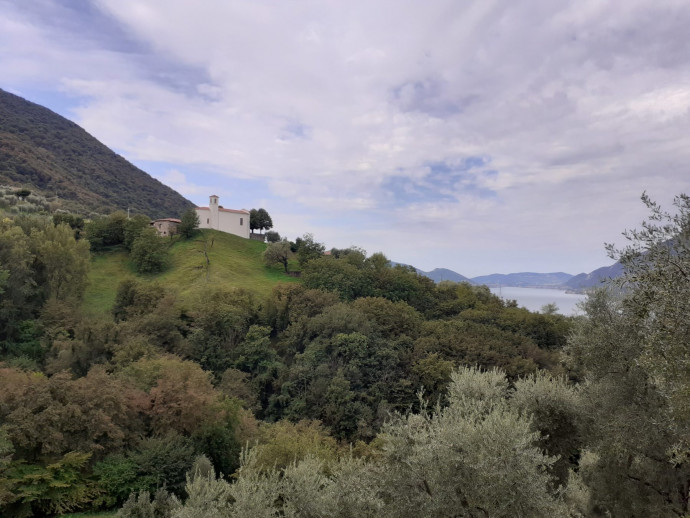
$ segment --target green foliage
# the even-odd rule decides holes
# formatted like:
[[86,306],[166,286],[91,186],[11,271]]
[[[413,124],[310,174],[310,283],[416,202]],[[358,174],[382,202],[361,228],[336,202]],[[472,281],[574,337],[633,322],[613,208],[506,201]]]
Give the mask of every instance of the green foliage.
[[85,229],[85,235],[91,245],[92,250],[99,250],[116,245],[123,244],[125,239],[125,225],[128,220],[126,212],[120,211],[116,211],[105,217],[97,217],[86,224]]
[[338,457],[338,449],[336,440],[328,434],[319,421],[305,420],[294,423],[286,420],[282,420],[276,423],[266,423],[260,427],[260,444],[256,452],[256,464],[258,468],[268,470],[272,468],[283,469],[310,456],[316,457],[325,462],[335,462]]
[[156,284],[147,285],[130,278],[122,281],[118,288],[112,312],[115,322],[127,320],[133,317],[145,315],[151,311],[165,295],[165,291],[160,285]]
[[0,338],[12,337],[15,333],[17,322],[31,317],[40,304],[37,285],[32,268],[35,257],[33,253],[29,236],[25,234],[19,226],[14,224],[12,220],[5,218],[0,223],[0,270],[4,271],[3,296],[0,302]]
[[273,223],[271,218],[267,211],[262,208],[257,209],[250,209],[250,230],[258,230],[260,231],[267,230],[273,227]]
[[582,386],[587,450],[583,456],[579,473],[590,490],[590,508],[619,516],[672,516],[688,514],[687,483],[690,479],[689,442],[690,425],[687,340],[688,334],[690,281],[689,272],[690,199],[682,194],[676,200],[677,214],[668,214],[644,195],[643,200],[650,210],[650,216],[640,230],[625,232],[631,244],[620,250],[608,246],[609,253],[623,264],[624,274],[617,283],[622,292],[600,291],[590,295],[584,307],[587,317],[577,322],[567,350],[571,367],[587,382]]
[[93,475],[98,481],[98,486],[101,492],[97,502],[100,506],[111,508],[116,505],[120,505],[133,493],[140,490],[143,485],[142,481],[138,479],[138,467],[136,462],[131,458],[122,454],[114,454],[95,464],[93,468]]
[[214,372],[219,375],[231,366],[230,354],[245,336],[251,324],[256,320],[257,314],[253,296],[249,292],[242,290],[217,290],[211,290],[195,305],[194,318],[194,324],[189,335],[190,349],[189,356],[200,363],[203,367]]
[[0,305],[0,348],[17,350],[17,343],[28,342],[17,335],[21,333],[19,324],[36,318],[41,308],[47,300],[56,300],[64,303],[80,299],[86,286],[89,261],[88,243],[75,240],[72,230],[65,224],[54,226],[51,221],[45,218],[19,218],[14,221],[5,219],[0,222],[0,275],[4,292]]
[[154,273],[162,271],[166,267],[168,246],[165,240],[159,236],[155,229],[148,228],[141,231],[140,235],[133,242],[130,256],[138,272],[143,273]]
[[40,281],[45,291],[45,298],[54,298],[58,300],[64,300],[70,298],[80,299],[83,294],[86,284],[90,258],[88,242],[75,240],[73,230],[66,224],[61,224],[57,226],[48,225],[42,230],[34,229],[31,233],[31,239],[35,255],[41,266],[41,277]]
[[138,214],[126,220],[123,225],[123,240],[122,242],[127,250],[132,250],[134,242],[141,234],[144,230],[150,227],[150,218],[147,216]]
[[310,454],[276,471],[259,461],[264,446],[244,454],[237,480],[231,484],[215,478],[212,474],[187,477],[188,500],[172,515],[180,517],[209,516],[219,517],[260,516],[406,517],[429,516],[514,516],[547,517],[568,515],[568,509],[547,471],[554,459],[543,454],[537,446],[539,435],[530,430],[530,422],[510,407],[507,379],[498,371],[482,373],[474,369],[463,369],[453,374],[448,407],[435,412],[398,416],[387,424],[381,437],[382,448],[376,462],[366,463],[347,456],[327,464]]
[[343,300],[353,300],[358,297],[372,295],[372,286],[367,275],[355,266],[345,261],[328,256],[321,256],[310,259],[304,268],[302,277],[304,285],[310,288],[338,293]]
[[62,223],[69,225],[74,231],[75,238],[79,239],[84,228],[85,224],[84,218],[80,215],[61,212],[63,213],[54,213],[52,217],[54,225],[57,226]]
[[545,371],[539,371],[532,376],[515,381],[515,392],[512,397],[512,406],[523,415],[531,419],[531,429],[541,434],[539,443],[547,454],[557,459],[551,467],[551,473],[556,477],[557,483],[565,487],[569,481],[569,474],[578,469],[581,453],[584,448],[585,435],[584,430],[585,415],[579,388],[568,383],[564,377],[555,378]]
[[152,500],[149,491],[140,491],[138,494],[132,493],[117,514],[117,518],[169,518],[171,514],[179,505],[177,499],[162,488],[159,488],[155,493]]
[[664,396],[669,399],[673,413],[685,429],[690,431],[690,352],[688,348],[690,304],[690,197],[683,195],[676,197],[674,202],[677,212],[671,215],[643,194],[642,200],[650,211],[648,221],[642,223],[642,230],[631,230],[623,234],[631,243],[621,250],[608,245],[609,256],[620,261],[624,269],[623,274],[615,283],[623,289],[629,288],[630,292],[622,302],[630,323],[641,334],[642,344],[639,360]]
[[296,251],[299,263],[302,267],[309,261],[322,257],[326,247],[321,243],[315,241],[312,234],[306,234],[300,239],[298,248]]
[[[391,267],[389,261],[381,254],[375,254],[367,259],[363,250],[354,248],[342,250],[334,249],[335,254],[324,256],[322,249],[305,260],[302,275],[304,284],[311,288],[335,292],[344,300],[352,300],[362,297],[374,296],[381,297],[394,301],[404,301],[419,310],[428,311],[435,306],[435,286],[433,281],[416,273],[413,268],[400,266]],[[306,237],[299,246],[308,248],[310,242]]]
[[4,293],[5,289],[5,285],[7,284],[10,274],[10,270],[0,270],[0,295]]
[[267,265],[280,264],[284,267],[285,273],[288,273],[288,262],[291,254],[289,244],[287,241],[270,242],[263,254],[264,260]]
[[16,328],[15,339],[0,343],[0,350],[5,358],[12,359],[24,358],[33,362],[37,365],[43,362],[45,353],[46,352],[41,342],[41,338],[43,333],[43,329],[39,320],[25,320],[17,323]]
[[639,329],[636,315],[628,313],[621,300],[602,290],[590,295],[584,307],[587,317],[577,322],[567,350],[570,363],[586,381],[582,390],[586,450],[581,461],[580,474],[591,492],[591,506],[618,516],[660,516],[681,515],[687,511],[687,500],[676,490],[690,479],[690,466],[687,455],[687,433],[680,427],[669,401],[640,360],[645,344]]
[[174,493],[181,494],[185,479],[185,474],[192,464],[195,454],[191,440],[174,433],[170,433],[159,437],[150,437],[141,441],[136,448],[125,454],[113,454],[94,466],[93,473],[102,492],[97,502],[103,506],[110,507],[121,504],[132,494],[139,492],[154,492],[163,486]]
[[388,503],[386,516],[447,516],[451,515],[504,516],[556,516],[565,514],[566,508],[551,488],[551,480],[546,470],[555,460],[543,454],[537,446],[538,434],[531,431],[529,421],[512,409],[507,398],[509,385],[503,374],[498,371],[483,373],[475,369],[464,368],[453,374],[449,392],[449,406],[431,415],[413,415],[393,421],[384,428],[384,459],[380,473],[384,498]]
[[157,488],[164,487],[174,492],[181,492],[184,483],[186,471],[191,467],[195,454],[192,442],[188,439],[175,433],[170,433],[157,437],[150,437],[143,440],[137,447],[134,453],[129,456],[137,467],[138,474],[147,489],[152,491]]
[[87,376],[73,380],[67,373],[57,374],[49,378],[39,373],[28,373],[6,368],[1,370],[0,383],[0,421],[6,423],[6,431],[19,456],[30,461],[62,455],[70,451],[94,452],[109,451],[120,447],[135,435],[137,423],[132,414],[136,402],[129,399],[130,391],[120,382],[106,373],[103,369],[93,368]]
[[195,210],[190,208],[182,214],[181,222],[178,228],[180,235],[185,239],[190,239],[198,234],[198,231],[200,222],[197,214]]
[[[279,233],[275,231],[269,231],[265,233],[266,241],[269,243],[276,243],[281,241],[281,237]],[[288,245],[289,247],[289,243],[288,241]]]
[[84,475],[84,468],[91,454],[87,453],[69,452],[58,461],[45,465],[30,465],[20,462],[11,463],[0,475],[0,488],[4,486],[9,489],[8,500],[0,503],[3,514],[14,516],[42,516],[60,514],[81,508],[93,500],[98,491]]

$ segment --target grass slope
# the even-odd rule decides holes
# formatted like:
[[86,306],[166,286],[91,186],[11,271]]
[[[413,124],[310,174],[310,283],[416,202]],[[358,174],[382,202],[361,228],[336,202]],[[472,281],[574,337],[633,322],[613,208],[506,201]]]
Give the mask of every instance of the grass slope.
[[[127,277],[133,277],[146,282],[157,282],[177,294],[179,301],[191,302],[207,288],[243,288],[262,298],[270,293],[274,285],[279,282],[298,282],[295,278],[286,275],[280,266],[268,267],[263,263],[262,253],[267,246],[263,243],[213,230],[203,230],[197,238],[188,241],[176,240],[171,242],[169,267],[163,273],[152,275],[137,274],[125,250],[119,249],[96,255],[92,261],[88,287],[84,299],[84,308],[90,315],[109,314],[120,282]],[[204,250],[206,250],[209,261],[207,266]]]

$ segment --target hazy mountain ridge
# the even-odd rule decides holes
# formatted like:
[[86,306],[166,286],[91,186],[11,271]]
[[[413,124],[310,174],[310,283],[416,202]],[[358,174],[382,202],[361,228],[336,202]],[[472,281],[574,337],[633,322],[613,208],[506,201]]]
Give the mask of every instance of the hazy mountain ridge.
[[[438,283],[445,280],[456,282],[468,282],[479,285],[486,285],[490,287],[522,287],[563,289],[568,291],[583,292],[589,288],[600,286],[604,281],[621,276],[623,269],[619,262],[609,266],[599,268],[589,273],[582,273],[574,275],[563,272],[540,273],[534,272],[524,272],[505,274],[493,274],[469,278],[451,270],[443,268],[437,268],[429,272],[414,268],[421,275],[425,275]],[[403,265],[403,263],[392,263]]]
[[128,209],[154,217],[178,216],[193,204],[178,193],[138,168],[100,142],[76,124],[46,108],[0,89],[0,184],[14,185],[57,195],[65,208],[86,213],[92,211],[102,213]]
[[475,277],[471,279],[473,283],[477,284],[486,285],[490,287],[499,286],[522,287],[558,287],[570,279],[573,275],[562,272],[541,273],[531,272],[518,272],[520,273],[500,274],[494,274]]
[[420,274],[426,276],[438,283],[442,281],[463,282],[472,282],[470,279],[460,274],[449,269],[443,268],[436,268],[429,272],[425,272],[421,270],[417,269],[415,270]]
[[589,273],[582,273],[574,276],[566,282],[564,283],[563,287],[570,290],[577,291],[583,291],[589,288],[601,286],[602,283],[609,279],[619,277],[623,272],[623,267],[618,261],[612,265],[599,268]]
[[[525,272],[506,274],[494,274],[469,278],[452,270],[444,268],[435,268],[434,270],[427,272],[412,266],[419,274],[428,277],[437,283],[442,281],[463,282],[467,282],[478,285],[514,287],[551,287],[555,288],[560,287],[567,281],[573,277],[570,273],[559,272],[543,273]],[[410,266],[403,263],[392,262],[393,265]]]

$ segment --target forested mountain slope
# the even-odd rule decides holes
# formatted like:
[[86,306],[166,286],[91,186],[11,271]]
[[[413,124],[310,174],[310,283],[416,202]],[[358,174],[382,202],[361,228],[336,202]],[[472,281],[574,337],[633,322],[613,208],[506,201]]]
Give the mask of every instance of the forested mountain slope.
[[129,207],[132,211],[146,214],[151,217],[175,217],[194,205],[176,192],[136,167],[101,143],[79,126],[46,108],[0,89],[0,184],[41,190],[45,194],[57,194],[67,208],[81,212],[96,212],[104,214],[120,209],[125,210]]

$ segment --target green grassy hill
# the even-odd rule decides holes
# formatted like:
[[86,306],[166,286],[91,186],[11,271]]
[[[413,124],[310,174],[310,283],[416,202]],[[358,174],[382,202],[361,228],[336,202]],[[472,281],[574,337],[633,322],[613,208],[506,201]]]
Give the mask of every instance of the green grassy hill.
[[[169,267],[163,273],[152,275],[137,274],[125,250],[119,249],[97,254],[93,259],[89,276],[90,281],[84,299],[84,309],[92,315],[107,314],[111,310],[119,283],[128,276],[147,282],[157,282],[177,294],[180,301],[191,301],[207,287],[234,288],[244,288],[261,298],[268,295],[277,282],[298,282],[295,278],[286,275],[281,266],[266,267],[261,256],[267,244],[212,230],[203,230],[197,238],[186,241],[179,240],[171,241]],[[209,261],[207,266],[204,252],[206,248]]]
[[30,102],[0,89],[0,184],[16,187],[23,187],[47,196],[56,196],[60,201],[60,208],[72,210],[85,214],[92,211],[103,214],[130,208],[133,212],[145,214],[151,217],[178,217],[193,204],[178,193],[139,169],[111,150],[76,124],[44,107]]

